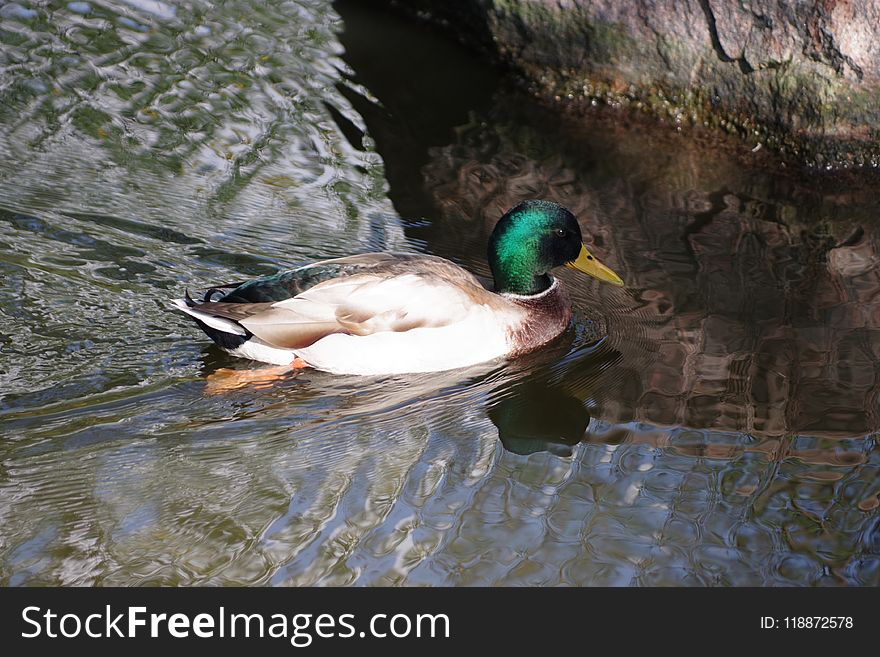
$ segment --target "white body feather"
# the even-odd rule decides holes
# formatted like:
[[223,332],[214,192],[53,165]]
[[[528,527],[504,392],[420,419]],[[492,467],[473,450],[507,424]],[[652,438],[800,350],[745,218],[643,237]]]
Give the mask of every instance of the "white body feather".
[[339,374],[389,374],[430,372],[465,367],[504,356],[510,351],[505,331],[489,308],[481,306],[472,310],[466,318],[448,326],[416,328],[401,332],[383,331],[364,336],[341,334],[332,334],[303,349],[298,349],[295,353],[315,368]]

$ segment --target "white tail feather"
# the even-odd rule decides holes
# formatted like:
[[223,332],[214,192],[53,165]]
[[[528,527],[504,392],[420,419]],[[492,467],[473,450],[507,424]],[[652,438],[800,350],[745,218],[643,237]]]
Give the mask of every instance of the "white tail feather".
[[230,320],[200,312],[197,307],[189,307],[183,299],[177,299],[172,301],[176,307],[187,314],[198,319],[214,329],[228,333],[243,336],[247,334],[243,328],[234,322]]

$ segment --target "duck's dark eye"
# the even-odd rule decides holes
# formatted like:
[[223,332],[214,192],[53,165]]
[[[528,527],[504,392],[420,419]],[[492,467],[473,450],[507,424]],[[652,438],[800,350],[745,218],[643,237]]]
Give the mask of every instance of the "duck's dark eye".
[[559,237],[565,237],[567,231],[563,228],[559,228],[554,231],[556,236]]

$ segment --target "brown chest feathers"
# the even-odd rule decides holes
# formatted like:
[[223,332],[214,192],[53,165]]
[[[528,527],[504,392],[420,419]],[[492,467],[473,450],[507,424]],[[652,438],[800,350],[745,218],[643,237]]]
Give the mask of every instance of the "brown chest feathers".
[[570,301],[558,279],[554,279],[553,283],[549,289],[541,294],[530,297],[514,295],[504,295],[507,300],[524,310],[525,315],[522,321],[511,326],[507,332],[508,343],[511,347],[510,356],[517,356],[532,351],[556,338],[566,329],[572,314]]

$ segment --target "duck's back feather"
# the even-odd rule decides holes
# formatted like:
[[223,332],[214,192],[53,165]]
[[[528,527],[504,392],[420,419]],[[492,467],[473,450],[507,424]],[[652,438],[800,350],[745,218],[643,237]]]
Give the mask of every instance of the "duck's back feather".
[[[296,269],[254,279],[238,285],[218,301],[242,303],[276,302],[294,297],[324,282],[344,279],[361,274],[370,274],[386,277],[408,273],[428,273],[443,277],[452,282],[460,281],[482,287],[478,280],[468,272],[448,261],[435,256],[390,252],[376,252],[356,255],[316,262]],[[213,286],[217,288],[231,286]]]

